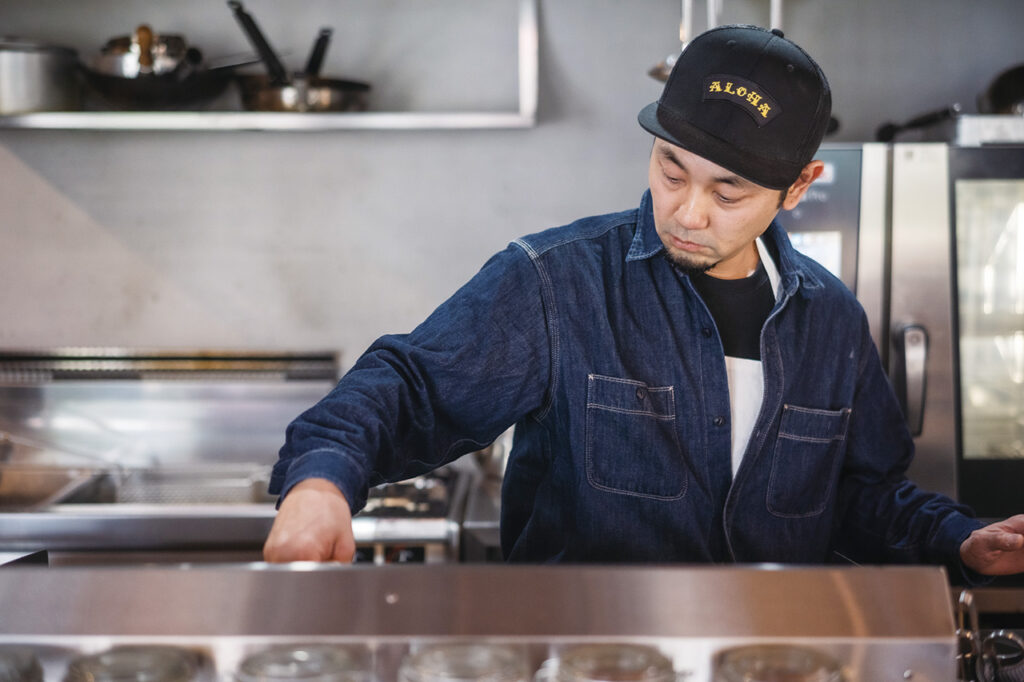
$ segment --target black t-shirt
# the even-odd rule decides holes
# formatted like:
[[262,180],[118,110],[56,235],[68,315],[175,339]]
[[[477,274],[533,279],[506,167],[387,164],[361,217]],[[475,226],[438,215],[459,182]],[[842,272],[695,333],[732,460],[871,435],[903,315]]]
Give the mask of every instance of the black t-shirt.
[[771,282],[763,263],[759,262],[758,267],[751,276],[741,279],[721,279],[702,273],[691,276],[691,280],[710,311],[720,334],[726,356],[760,361],[760,332],[775,303]]

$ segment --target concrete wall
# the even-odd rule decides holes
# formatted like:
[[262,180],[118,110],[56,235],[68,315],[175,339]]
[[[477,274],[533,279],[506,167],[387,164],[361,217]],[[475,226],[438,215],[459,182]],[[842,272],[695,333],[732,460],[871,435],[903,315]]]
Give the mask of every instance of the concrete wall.
[[[660,85],[644,72],[678,46],[679,4],[666,0],[541,0],[541,77],[539,125],[526,131],[114,132],[0,130],[0,347],[105,346],[338,349],[347,365],[380,333],[408,330],[476,271],[488,256],[516,237],[584,215],[633,207],[644,189],[649,138],[635,123],[636,112],[659,94]],[[975,97],[999,70],[1024,60],[1019,28],[1024,22],[1021,0],[859,0],[788,0],[783,28],[817,57],[834,85],[834,110],[843,127],[831,141],[870,141],[878,125],[958,101],[970,112]],[[300,67],[319,25],[333,25],[336,34],[324,72],[373,82],[375,108],[386,110],[507,110],[516,108],[515,0],[303,0],[289,3],[255,0],[245,3],[291,66]],[[186,0],[182,2],[7,0],[0,1],[0,34],[19,34],[72,45],[88,56],[110,35],[127,33],[142,20],[165,32],[180,31],[213,57],[247,50],[243,36],[222,1]],[[727,0],[722,22],[767,23],[768,0]],[[703,3],[697,2],[697,29],[704,27]]]

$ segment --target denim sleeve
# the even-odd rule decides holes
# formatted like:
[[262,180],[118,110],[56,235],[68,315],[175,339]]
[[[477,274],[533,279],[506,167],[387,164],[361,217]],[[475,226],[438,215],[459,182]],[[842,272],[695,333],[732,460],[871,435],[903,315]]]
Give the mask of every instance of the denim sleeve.
[[284,495],[299,481],[313,477],[327,478],[339,486],[354,512],[364,507],[369,486],[419,475],[487,445],[516,421],[543,405],[551,371],[545,307],[540,280],[533,262],[519,246],[511,245],[485,263],[481,271],[409,334],[384,336],[374,342],[326,397],[291,422],[271,478],[270,493]]
[[885,374],[864,322],[860,371],[849,428],[849,441],[840,486],[835,545],[840,552],[856,561],[866,563],[922,563],[946,565],[953,575],[975,581],[959,558],[959,546],[973,530],[982,526],[970,509],[941,494],[924,491],[905,477],[913,455],[913,443],[894,392]]

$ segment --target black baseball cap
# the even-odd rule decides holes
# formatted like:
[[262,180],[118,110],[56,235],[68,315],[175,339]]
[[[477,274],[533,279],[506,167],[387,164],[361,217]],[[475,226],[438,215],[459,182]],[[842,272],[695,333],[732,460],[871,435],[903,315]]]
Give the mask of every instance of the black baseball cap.
[[690,41],[677,59],[659,100],[642,109],[638,116],[639,124],[652,134],[696,154],[759,185],[774,189],[788,188],[814,156],[828,127],[831,110],[830,87],[820,67],[803,49],[784,37],[782,30],[743,25],[725,25],[704,32]]

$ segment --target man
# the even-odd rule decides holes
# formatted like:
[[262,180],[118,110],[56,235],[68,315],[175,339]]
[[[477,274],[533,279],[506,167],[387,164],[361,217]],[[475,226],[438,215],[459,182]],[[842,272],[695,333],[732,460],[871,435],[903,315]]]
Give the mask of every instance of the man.
[[506,559],[523,561],[792,562],[934,562],[987,574],[1024,571],[1024,515],[985,528],[950,499],[920,490],[904,478],[913,445],[871,340],[865,316],[852,294],[823,268],[795,251],[773,220],[779,209],[793,209],[824,167],[813,159],[829,120],[832,97],[818,64],[778,31],[733,26],[716,28],[694,39],[681,55],[659,101],[640,112],[640,124],[655,136],[649,167],[649,188],[638,209],[584,220],[518,240],[487,262],[479,273],[410,334],[380,338],[326,398],[292,423],[270,489],[285,496],[263,552],[268,560],[350,560],[354,549],[350,514],[364,505],[368,486],[417,475],[482,447],[515,423],[515,441],[503,482],[502,543]]

